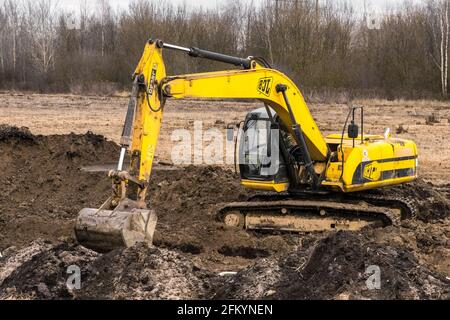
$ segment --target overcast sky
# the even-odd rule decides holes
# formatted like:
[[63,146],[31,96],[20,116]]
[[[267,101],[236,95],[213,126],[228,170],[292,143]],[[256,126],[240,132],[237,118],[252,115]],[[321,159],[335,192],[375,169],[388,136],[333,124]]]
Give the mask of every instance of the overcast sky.
[[[394,7],[399,4],[403,3],[405,0],[346,0],[355,4],[355,7],[362,9],[364,1],[366,1],[367,5],[371,10],[378,11],[382,10],[388,7]],[[226,0],[166,0],[176,5],[185,2],[190,6],[214,7],[221,4],[226,2]],[[58,2],[60,7],[70,11],[78,11],[80,6],[80,2],[83,2],[85,0],[59,0]],[[132,0],[110,0],[110,4],[114,9],[121,8],[126,8]],[[95,1],[87,1],[91,6],[95,5]],[[257,4],[266,0],[253,0]],[[415,2],[420,2],[420,0],[406,0],[408,2],[414,1]],[[252,0],[242,0],[240,1],[247,2]]]

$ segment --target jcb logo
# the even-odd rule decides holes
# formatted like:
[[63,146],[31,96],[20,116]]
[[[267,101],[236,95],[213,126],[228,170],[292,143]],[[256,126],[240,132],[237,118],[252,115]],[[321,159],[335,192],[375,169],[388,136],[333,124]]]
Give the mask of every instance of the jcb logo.
[[153,66],[150,79],[149,78],[149,82],[147,86],[148,87],[148,91],[147,91],[149,96],[151,96],[153,93],[156,77],[157,72],[158,64],[155,63]]
[[259,79],[258,86],[258,91],[263,94],[269,97],[271,89],[273,80],[273,78],[271,77],[267,77]]
[[381,176],[381,172],[378,165],[378,162],[373,162],[365,166],[364,171],[364,178],[373,181],[377,181],[379,180]]

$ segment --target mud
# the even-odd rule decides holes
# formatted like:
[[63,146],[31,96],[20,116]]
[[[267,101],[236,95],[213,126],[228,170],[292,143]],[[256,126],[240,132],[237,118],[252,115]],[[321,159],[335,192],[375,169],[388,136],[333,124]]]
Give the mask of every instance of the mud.
[[[215,213],[222,203],[246,199],[251,193],[240,186],[238,177],[234,172],[216,167],[190,167],[167,170],[162,167],[154,171],[148,205],[157,210],[159,220],[152,249],[143,245],[102,255],[78,246],[73,239],[73,221],[81,208],[99,206],[110,194],[110,182],[105,173],[83,171],[83,166],[109,163],[118,157],[118,145],[92,133],[45,136],[33,135],[25,128],[0,126],[0,252],[0,298],[89,299],[105,298],[160,299],[246,298],[291,299],[319,298],[324,299],[366,298],[377,299],[449,298],[450,256],[449,185],[434,186],[421,180],[404,186],[379,191],[414,197],[421,208],[418,216],[404,222],[399,226],[353,233],[291,234],[264,234],[224,228],[215,218]],[[378,265],[382,272],[382,290],[368,290],[364,273],[368,265]],[[67,289],[67,268],[71,265],[80,266],[82,274],[82,290]],[[238,272],[235,276],[218,276],[223,271]]]

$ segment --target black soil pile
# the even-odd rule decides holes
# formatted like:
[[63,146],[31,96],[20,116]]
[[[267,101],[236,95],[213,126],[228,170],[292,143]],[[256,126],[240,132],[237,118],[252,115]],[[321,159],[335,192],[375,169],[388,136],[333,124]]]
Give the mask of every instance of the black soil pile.
[[42,136],[34,136],[25,128],[8,127],[3,125],[0,129],[0,200],[0,250],[12,246],[21,246],[40,237],[53,240],[63,236],[70,236],[72,227],[70,220],[74,218],[80,209],[85,206],[98,206],[106,199],[110,188],[110,184],[103,174],[88,173],[81,171],[81,166],[94,162],[111,161],[111,155],[117,154],[118,146],[112,142],[107,141],[104,137],[89,132],[83,135],[70,134],[66,135]]
[[123,250],[117,250],[102,256],[91,265],[86,276],[87,280],[84,284],[82,289],[76,298],[89,299],[194,299],[205,298],[204,294],[209,288],[208,280],[210,276],[180,254],[174,251],[148,246],[144,244],[137,244],[136,246]]
[[223,224],[217,221],[216,216],[218,209],[226,203],[246,199],[250,193],[240,186],[238,176],[230,171],[215,167],[195,167],[191,166],[181,170],[157,171],[151,184],[154,191],[148,205],[156,209],[158,214],[158,225],[155,234],[154,242],[158,247],[177,250],[192,255],[197,263],[214,271],[236,271],[252,262],[251,260],[261,256],[276,255],[288,252],[296,244],[298,239],[289,235],[281,235],[262,236],[256,233],[250,234],[242,230],[224,228]]
[[14,126],[9,126],[4,124],[0,124],[0,141],[9,141],[14,139],[22,141],[25,141],[34,142],[35,138],[33,134],[27,129],[29,128],[23,127],[19,128]]
[[[376,244],[362,234],[339,232],[315,241],[311,241],[292,253],[281,259],[265,259],[225,282],[220,290],[216,293],[216,298],[229,299],[363,299],[450,299],[450,280],[441,274],[433,271],[424,266],[420,265],[412,252],[402,247]],[[368,278],[374,275],[375,268],[379,268],[381,281],[378,289],[375,278]]]
[[[1,142],[0,168],[4,172],[0,177],[0,193],[7,197],[0,199],[0,251],[10,246],[21,247],[38,238],[53,240],[69,239],[73,237],[73,226],[75,218],[80,210],[85,207],[97,207],[106,200],[110,193],[111,184],[106,172],[84,172],[81,167],[110,163],[116,159],[118,154],[118,146],[100,136],[89,133],[84,135],[42,136],[34,136],[25,128],[11,128],[3,130],[8,133]],[[249,234],[242,230],[225,230],[222,224],[216,221],[215,214],[222,203],[245,199],[249,193],[240,186],[238,176],[233,172],[215,167],[191,167],[184,168],[156,168],[151,183],[149,206],[156,209],[158,214],[158,226],[154,242],[158,247],[175,250],[192,255],[197,263],[217,271],[236,271],[250,264],[253,258],[262,252],[266,254],[280,254],[288,252],[297,239],[283,235],[264,237]]]
[[77,266],[83,276],[87,273],[87,266],[98,257],[97,253],[77,245],[65,243],[55,245],[43,240],[36,240],[27,247],[17,251],[12,248],[7,250],[0,262],[0,299],[13,298],[42,299],[71,299],[75,297],[75,291],[71,290],[67,285],[69,278],[69,266]]
[[[9,251],[0,264],[0,299],[11,298],[64,299],[196,299],[204,297],[203,293],[209,290],[208,280],[210,276],[195,266],[176,252],[140,244],[128,249],[116,250],[106,254],[102,255],[77,245],[64,243],[54,245],[41,240],[34,242],[28,247],[16,252]],[[67,283],[74,284],[70,266],[77,266],[80,271],[80,279],[81,289],[68,288]]]
[[431,222],[450,216],[450,188],[446,188],[440,189],[431,183],[423,181],[422,179],[419,179],[412,183],[373,191],[371,192],[391,196],[400,196],[404,198],[407,198],[413,201],[419,210],[416,218],[426,222]]

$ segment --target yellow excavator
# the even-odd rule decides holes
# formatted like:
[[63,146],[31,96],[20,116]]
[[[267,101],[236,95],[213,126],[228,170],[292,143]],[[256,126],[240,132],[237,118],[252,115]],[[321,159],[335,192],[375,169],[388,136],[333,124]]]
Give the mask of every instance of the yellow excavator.
[[[259,57],[240,58],[196,48],[187,48],[150,39],[146,45],[141,59],[133,75],[133,85],[120,144],[121,148],[117,169],[109,172],[113,184],[113,194],[99,209],[82,209],[76,221],[75,234],[80,244],[98,251],[108,251],[118,247],[128,247],[140,241],[151,243],[157,220],[155,211],[146,207],[146,198],[166,100],[195,98],[210,99],[257,100],[262,102],[262,107],[248,113],[239,130],[237,154],[242,185],[248,188],[262,191],[246,201],[226,204],[216,215],[228,227],[269,230],[284,230],[292,232],[309,232],[329,230],[358,230],[365,227],[389,225],[415,213],[415,207],[409,200],[390,195],[374,193],[373,189],[410,182],[417,178],[418,151],[414,141],[394,138],[387,132],[383,135],[364,134],[364,112],[362,107],[350,107],[342,132],[323,137],[309,110],[299,89],[287,76],[271,67],[267,61]],[[163,49],[180,51],[194,57],[224,62],[241,68],[221,71],[172,76],[167,76],[163,56]],[[127,151],[131,160],[128,170],[122,169]]]

